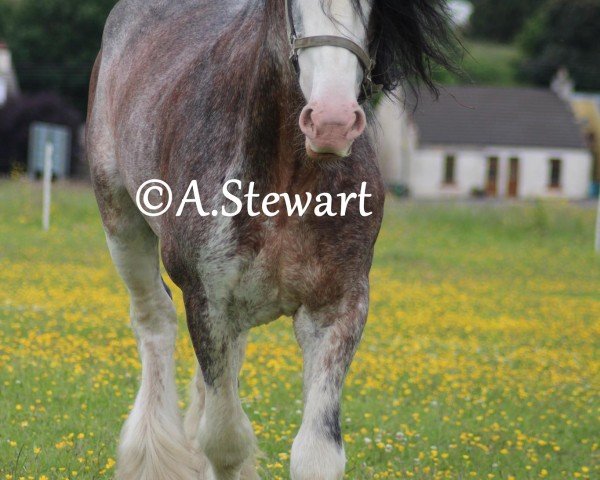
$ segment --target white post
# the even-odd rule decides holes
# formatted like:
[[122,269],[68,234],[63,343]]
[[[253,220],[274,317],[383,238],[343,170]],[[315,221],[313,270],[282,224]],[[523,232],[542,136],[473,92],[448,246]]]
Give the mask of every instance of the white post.
[[45,231],[49,231],[50,217],[51,195],[52,169],[52,160],[54,147],[51,143],[47,143],[46,145],[44,157],[43,184],[43,214],[42,223]]
[[598,205],[598,209],[596,225],[595,249],[596,253],[600,254],[600,196],[599,194]]

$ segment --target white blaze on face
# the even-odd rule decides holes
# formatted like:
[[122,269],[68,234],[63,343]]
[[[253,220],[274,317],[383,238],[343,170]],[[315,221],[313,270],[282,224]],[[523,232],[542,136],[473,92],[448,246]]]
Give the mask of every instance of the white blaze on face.
[[[343,98],[357,98],[363,73],[359,60],[353,53],[343,48],[337,47],[324,46],[299,51],[300,79],[300,85],[307,101],[326,95],[335,94]],[[366,39],[367,32],[362,19],[352,4],[352,0],[296,0],[294,10],[297,21],[296,28],[299,37],[306,37],[324,35],[334,35],[348,38],[367,50]],[[370,11],[370,2],[361,2],[364,17],[368,18]]]
[[[347,49],[333,46],[319,46],[299,50],[298,59],[300,70],[300,86],[307,102],[299,119],[300,128],[306,137],[306,145],[308,156],[317,157],[323,154],[331,154],[342,157],[350,155],[352,143],[364,131],[366,120],[364,112],[357,102],[363,77],[363,69],[357,56]],[[363,16],[354,7],[352,0],[294,0],[294,15],[297,37],[309,37],[327,35],[349,38],[368,52],[367,39],[367,31],[363,18],[369,18],[371,4],[365,0],[361,1]]]

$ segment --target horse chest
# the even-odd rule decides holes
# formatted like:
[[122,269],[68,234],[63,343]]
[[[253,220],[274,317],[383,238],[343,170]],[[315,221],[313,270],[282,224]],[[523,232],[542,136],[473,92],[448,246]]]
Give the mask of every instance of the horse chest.
[[211,250],[203,267],[203,281],[210,299],[216,304],[227,310],[227,316],[248,327],[270,322],[282,315],[291,315],[308,299],[324,295],[323,283],[332,282],[333,272],[329,272],[331,265],[324,265],[318,255],[314,235],[299,223],[291,222],[283,226],[270,223],[263,225],[257,235],[260,239],[257,246],[251,246],[229,239],[229,248],[223,249],[223,238],[217,248]]

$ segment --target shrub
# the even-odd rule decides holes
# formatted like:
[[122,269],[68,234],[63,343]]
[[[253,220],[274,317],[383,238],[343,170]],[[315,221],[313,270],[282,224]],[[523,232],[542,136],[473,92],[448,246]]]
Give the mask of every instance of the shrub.
[[27,163],[27,158],[29,134],[29,129],[32,122],[38,121],[64,125],[71,129],[73,142],[72,151],[74,159],[80,155],[77,135],[77,131],[83,120],[79,111],[57,94],[46,92],[29,95],[23,95],[9,100],[0,111],[0,173],[8,173],[14,168],[20,166],[25,167]]

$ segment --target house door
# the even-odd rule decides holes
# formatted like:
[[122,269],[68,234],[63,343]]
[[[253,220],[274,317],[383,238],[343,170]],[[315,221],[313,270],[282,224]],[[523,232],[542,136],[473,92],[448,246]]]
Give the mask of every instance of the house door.
[[509,164],[508,191],[508,197],[517,197],[518,192],[519,162],[519,158],[514,157],[510,159]]
[[493,197],[497,195],[498,165],[499,161],[498,157],[489,157],[488,160],[487,171],[486,190],[486,194]]

